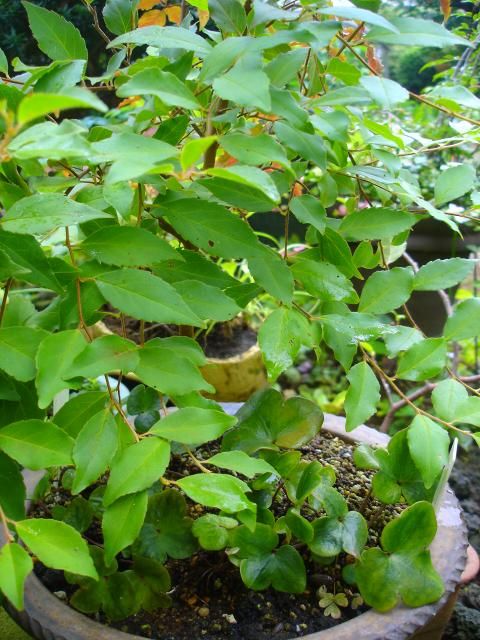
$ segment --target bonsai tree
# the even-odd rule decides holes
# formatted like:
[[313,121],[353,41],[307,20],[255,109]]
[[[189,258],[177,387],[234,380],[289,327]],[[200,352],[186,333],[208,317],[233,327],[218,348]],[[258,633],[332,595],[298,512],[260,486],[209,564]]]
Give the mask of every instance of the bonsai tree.
[[[366,603],[386,612],[400,600],[414,607],[438,600],[444,589],[427,550],[436,530],[434,505],[447,481],[451,437],[473,437],[480,422],[479,392],[459,375],[453,344],[480,334],[480,301],[472,296],[453,306],[441,337],[425,337],[412,320],[407,303],[413,291],[450,288],[472,273],[474,261],[454,258],[418,267],[405,252],[407,236],[418,221],[430,215],[459,232],[457,222],[476,213],[448,214],[444,206],[476,189],[474,164],[448,165],[437,178],[434,201],[425,199],[409,168],[414,154],[477,139],[480,122],[468,111],[477,98],[468,92],[416,96],[383,75],[375,44],[466,48],[470,43],[434,22],[408,17],[388,21],[378,12],[381,2],[354,2],[348,7],[306,0],[285,5],[259,0],[196,0],[176,6],[107,0],[100,16],[96,2],[85,1],[111,58],[100,78],[85,76],[88,51],[80,31],[60,16],[31,2],[22,2],[34,37],[51,64],[33,68],[0,55],[0,159],[0,278],[3,289],[0,317],[0,521],[7,543],[0,552],[0,588],[17,609],[23,606],[23,584],[36,559],[51,568],[64,570],[68,581],[78,585],[71,604],[87,614],[102,609],[111,619],[169,604],[170,577],[164,565],[167,558],[188,558],[200,550],[225,551],[248,587],[300,593],[306,589],[307,567],[343,557],[345,582],[355,583]],[[358,449],[357,466],[374,470],[372,493],[381,503],[408,506],[384,528],[378,545],[371,541],[362,509],[352,510],[336,488],[332,467],[304,459],[298,450],[316,436],[324,420],[319,408],[303,398],[287,399],[271,388],[253,397],[234,418],[200,394],[213,391],[200,374],[206,357],[192,335],[215,321],[227,321],[252,302],[267,301],[271,312],[259,330],[259,342],[271,382],[293,363],[302,345],[315,350],[331,349],[349,381],[345,404],[347,430],[353,430],[376,412],[383,390],[414,409],[416,417],[392,438],[387,450]],[[70,497],[47,517],[25,517],[22,468],[47,471],[38,496],[61,490]],[[401,124],[413,100],[442,115],[450,130],[445,139],[426,140]],[[266,211],[284,218],[284,245],[280,251],[268,246],[249,224],[252,213]],[[121,335],[97,336],[94,326],[107,313],[116,313],[124,329],[129,317],[141,322],[138,344]],[[304,250],[293,250],[288,239],[292,217],[307,226]],[[145,322],[178,326],[178,336],[148,339]],[[122,397],[121,377],[132,371],[142,383]],[[188,476],[171,470],[171,461],[180,457],[191,470]],[[93,523],[102,538],[94,547],[83,536]],[[432,392],[432,410],[416,406],[415,399]],[[385,367],[386,357],[397,360],[395,369]],[[326,596],[324,606],[344,603]]]

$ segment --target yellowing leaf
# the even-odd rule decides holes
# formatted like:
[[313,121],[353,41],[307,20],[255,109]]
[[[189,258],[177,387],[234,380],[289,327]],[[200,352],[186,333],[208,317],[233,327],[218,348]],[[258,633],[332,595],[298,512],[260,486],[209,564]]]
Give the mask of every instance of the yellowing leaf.
[[182,10],[180,6],[172,6],[167,8],[166,7],[165,12],[170,22],[172,22],[178,25],[180,25],[182,20]]
[[203,29],[206,25],[209,19],[210,15],[208,10],[199,10],[198,12],[200,29]]
[[160,4],[160,0],[141,0],[141,1],[138,8],[141,10],[148,10],[152,9],[155,5]]
[[444,17],[445,22],[449,19],[451,12],[451,0],[440,0],[440,7]]
[[141,16],[138,22],[138,27],[157,26],[164,26],[166,23],[166,13],[164,9],[160,10],[152,10],[145,13]]

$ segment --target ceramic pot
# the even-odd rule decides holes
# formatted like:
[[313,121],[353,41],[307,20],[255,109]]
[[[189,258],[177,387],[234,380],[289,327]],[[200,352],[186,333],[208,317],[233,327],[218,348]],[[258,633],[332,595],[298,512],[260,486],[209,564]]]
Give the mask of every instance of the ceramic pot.
[[[465,578],[472,579],[478,570],[478,556],[473,552],[469,552],[469,563],[467,567],[467,535],[459,504],[451,489],[447,489],[437,514],[438,526],[437,534],[431,546],[433,564],[442,577],[445,587],[445,593],[439,601],[433,604],[417,608],[410,608],[400,605],[386,614],[370,610],[353,619],[327,630],[303,636],[303,640],[399,640],[440,640],[453,608],[463,572],[467,568]],[[57,598],[41,583],[35,575],[31,574],[26,581],[24,611],[18,612],[6,601],[5,607],[14,620],[37,640],[141,640],[140,636],[128,634],[102,625],[79,613]],[[364,443],[385,446],[389,437],[363,425],[350,433],[345,432],[345,419],[326,414],[324,429],[350,443]],[[39,479],[39,473],[25,472],[27,489],[31,492]],[[224,404],[226,412],[233,413],[240,407],[238,403]],[[0,537],[0,546],[6,541]]]

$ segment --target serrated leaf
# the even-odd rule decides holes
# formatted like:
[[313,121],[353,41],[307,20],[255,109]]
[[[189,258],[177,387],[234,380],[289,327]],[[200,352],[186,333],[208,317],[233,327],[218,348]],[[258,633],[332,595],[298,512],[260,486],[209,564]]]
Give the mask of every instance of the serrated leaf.
[[325,169],[326,165],[326,150],[322,138],[317,135],[304,132],[294,128],[282,122],[275,123],[275,132],[280,142],[294,151],[305,159],[311,162],[317,167]]
[[270,81],[265,72],[260,69],[245,69],[236,66],[226,73],[221,76],[216,78],[213,83],[213,89],[218,96],[233,103],[250,109],[255,108],[265,112],[269,112],[272,105],[269,90]]
[[249,135],[237,132],[232,132],[221,138],[220,143],[227,153],[237,159],[240,163],[260,166],[261,165],[268,165],[272,163],[277,163],[286,167],[290,166],[287,156],[283,148],[272,136],[265,134],[253,135]]
[[32,233],[39,234],[51,231],[56,228],[79,224],[90,220],[103,219],[111,219],[110,215],[100,210],[73,200],[61,194],[55,193],[40,193],[20,199],[11,207],[7,214],[2,220],[2,225],[5,230],[17,233]]
[[257,256],[248,259],[248,264],[251,274],[255,280],[265,291],[285,304],[291,304],[293,297],[294,283],[293,276],[286,263],[280,256],[269,248],[265,247]]
[[240,218],[219,205],[201,200],[184,199],[172,202],[162,207],[161,212],[180,235],[208,253],[214,256],[226,258],[246,258],[259,253],[259,247],[258,240],[249,226]]
[[383,336],[389,357],[396,357],[400,352],[408,350],[409,348],[423,340],[423,334],[417,329],[410,327],[399,325],[394,333],[388,333]]
[[33,569],[33,562],[31,558],[24,548],[13,542],[8,543],[0,549],[0,589],[15,608],[21,612],[24,608],[24,585],[27,577]]
[[71,492],[76,495],[92,484],[105,472],[116,452],[118,444],[117,426],[109,407],[91,417],[84,425],[76,440],[72,455],[76,470]]
[[362,77],[360,83],[371,97],[381,108],[391,110],[396,104],[404,102],[409,99],[409,92],[398,83],[390,79],[372,75]]
[[29,419],[16,422],[0,429],[0,449],[28,469],[39,470],[54,466],[64,466],[72,463],[72,452],[74,441],[62,430],[58,428],[55,424],[37,419]]
[[445,47],[457,45],[466,46],[470,46],[470,43],[465,39],[450,32],[441,25],[430,20],[408,17],[396,17],[390,19],[390,24],[396,28],[399,33],[394,33],[381,27],[374,26],[369,32],[368,37],[369,41],[392,45],[435,47]]
[[361,294],[359,306],[359,311],[378,314],[390,312],[404,304],[410,297],[413,286],[414,275],[411,268],[402,268],[396,267],[387,271],[379,271],[370,276],[366,282]]
[[185,28],[179,27],[170,27],[148,26],[140,28],[121,35],[114,39],[108,46],[108,48],[117,47],[122,44],[130,44],[138,46],[147,45],[162,49],[182,49],[188,51],[193,51],[202,57],[211,51],[211,47],[206,39]]
[[82,249],[99,261],[108,264],[119,266],[133,267],[150,266],[165,260],[173,260],[182,261],[182,256],[164,240],[144,229],[139,227],[108,227],[100,229],[87,237],[82,244]]
[[183,408],[171,413],[160,420],[151,428],[149,433],[160,436],[168,440],[183,443],[189,445],[199,445],[212,440],[219,438],[225,431],[236,423],[236,418],[221,411],[206,409],[192,408]]
[[239,525],[235,519],[222,516],[218,516],[214,514],[207,514],[195,520],[192,527],[192,533],[197,537],[202,548],[209,550],[216,551],[223,549],[227,546],[229,539],[229,531]]
[[141,492],[123,496],[106,508],[102,518],[102,531],[104,539],[105,549],[105,564],[110,565],[117,554],[135,541],[143,525],[148,505],[148,491]]
[[425,380],[439,374],[446,365],[447,351],[447,342],[442,338],[428,338],[410,347],[405,353],[400,356],[398,363],[397,376],[406,380]]
[[4,371],[9,375],[18,380],[25,382],[34,379],[36,374],[36,370],[35,357],[39,346],[43,339],[48,335],[44,330],[27,327],[6,327],[0,329],[0,369]]
[[364,8],[360,8],[348,6],[340,6],[336,6],[317,10],[319,14],[335,16],[349,20],[353,20],[375,25],[393,33],[398,33],[398,29],[389,21],[380,15]]
[[170,459],[170,445],[164,439],[149,437],[125,448],[112,466],[104,498],[104,503],[107,507],[113,503],[119,498],[125,495],[142,491],[148,488],[164,474]]
[[20,468],[12,459],[4,453],[0,451],[0,505],[7,517],[13,520],[19,520],[25,517],[25,508],[26,490]]
[[138,364],[139,360],[137,349],[137,345],[131,341],[116,335],[106,335],[98,338],[89,343],[74,360],[68,370],[64,372],[64,377],[68,379],[76,377],[95,378],[103,374],[119,370],[127,373],[134,370]]
[[195,314],[203,320],[208,321],[223,322],[232,319],[240,313],[241,309],[233,299],[218,288],[207,284],[199,280],[184,280],[173,284],[174,289],[178,292],[184,301]]
[[21,102],[18,108],[17,117],[19,124],[23,125],[51,113],[72,109],[94,109],[103,112],[107,111],[107,106],[93,93],[78,87],[73,87],[67,90],[64,89],[62,93],[44,93],[37,92],[26,96]]
[[80,534],[70,526],[62,522],[50,519],[31,518],[16,523],[16,529],[19,536],[30,550],[34,554],[48,567],[54,569],[59,569],[98,580],[98,575],[89,552],[87,544]]
[[139,95],[155,95],[167,105],[188,109],[195,109],[201,107],[194,95],[187,86],[172,73],[153,68],[143,70],[136,74],[128,81],[119,88],[118,93],[119,97],[125,97]]
[[75,439],[88,420],[104,408],[108,397],[106,392],[94,391],[81,393],[69,399],[55,415],[55,423],[68,434]]
[[256,511],[256,504],[251,502],[245,494],[251,491],[248,485],[239,479],[232,476],[213,473],[200,473],[180,479],[177,483],[190,499],[198,503],[208,507],[219,509],[227,513],[236,513],[245,510]]
[[29,2],[23,1],[22,3],[27,12],[29,25],[41,51],[53,60],[85,60],[89,57],[86,45],[79,31],[74,25],[61,16],[54,12]]
[[278,475],[277,471],[269,463],[262,459],[258,458],[254,458],[241,451],[226,451],[214,455],[205,462],[214,465],[220,468],[228,469],[244,475],[249,478],[253,478],[255,475],[267,473],[271,474]]
[[116,35],[119,35],[127,32],[131,29],[132,23],[132,13],[135,8],[135,3],[132,3],[131,0],[106,0],[102,13],[106,25],[109,30]]
[[370,208],[360,211],[355,211],[344,218],[341,223],[339,230],[348,240],[362,241],[363,240],[378,240],[391,238],[411,228],[416,223],[416,217],[412,214],[399,210],[388,208]]
[[318,199],[309,195],[304,195],[291,199],[290,204],[290,210],[301,223],[306,224],[310,224],[322,234],[324,233],[326,226],[326,219],[327,215],[324,207]]
[[476,172],[474,167],[470,164],[462,164],[454,167],[450,167],[438,175],[435,184],[435,204],[439,206],[457,199],[474,188],[476,181]]
[[447,320],[444,330],[444,337],[448,340],[463,340],[475,337],[480,334],[480,298],[471,298],[458,303],[455,307],[452,314]]
[[215,23],[226,33],[235,33],[241,35],[245,29],[247,20],[245,10],[239,0],[209,0],[208,5],[208,9]]
[[64,389],[69,388],[69,383],[65,381],[64,377],[69,371],[74,360],[85,347],[86,341],[82,333],[76,329],[49,335],[41,342],[36,355],[37,374],[36,379],[36,386],[38,394],[38,403],[40,408],[46,408],[52,402],[55,395]]
[[303,343],[311,344],[311,329],[308,321],[296,311],[285,307],[281,307],[273,312],[264,322],[259,331],[258,338],[259,344],[270,380],[274,380],[293,363]]
[[201,326],[201,321],[190,309],[172,286],[149,272],[126,268],[105,273],[96,278],[96,282],[99,289],[108,302],[122,311],[126,314],[138,319],[152,322],[182,324],[187,324],[197,326]]
[[347,376],[350,385],[347,392],[344,405],[346,416],[346,430],[351,431],[364,422],[376,412],[376,408],[380,398],[380,385],[375,375],[369,365],[365,362],[361,362],[351,368]]
[[308,293],[326,302],[356,302],[358,299],[351,282],[334,264],[327,262],[314,261],[305,257],[299,256],[291,269],[296,280],[300,281]]
[[428,291],[432,291],[449,288],[459,283],[472,273],[476,261],[462,258],[452,258],[443,260],[436,260],[429,262],[421,267],[415,275],[413,286],[414,290]]
[[408,430],[408,442],[411,455],[422,476],[426,489],[431,488],[442,470],[448,462],[448,458],[450,439],[447,431],[438,424],[427,417],[422,415],[417,415],[414,419]]
[[295,548],[289,545],[283,545],[277,550],[269,555],[256,556],[242,560],[240,566],[241,577],[247,587],[256,590],[263,590],[271,584],[275,590],[291,593],[302,593],[306,586],[306,571],[302,557]]

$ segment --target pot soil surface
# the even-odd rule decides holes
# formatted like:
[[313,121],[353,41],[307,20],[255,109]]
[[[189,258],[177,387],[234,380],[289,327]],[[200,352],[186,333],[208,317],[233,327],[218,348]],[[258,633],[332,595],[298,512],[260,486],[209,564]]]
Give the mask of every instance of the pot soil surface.
[[[463,509],[470,543],[480,553],[480,449],[472,445],[469,450],[461,452],[452,473],[451,484]],[[444,635],[444,640],[478,640],[480,632],[480,573],[475,580],[461,589],[459,594],[459,598],[450,622]]]
[[[172,607],[158,610],[152,613],[142,612],[119,622],[109,623],[114,627],[129,633],[159,640],[187,640],[204,638],[208,640],[265,640],[273,638],[283,640],[299,637],[332,627],[356,616],[366,610],[366,606],[342,608],[339,620],[326,617],[319,605],[318,589],[325,586],[328,592],[343,591],[351,603],[356,594],[346,585],[341,583],[341,568],[348,559],[341,556],[339,564],[328,566],[307,564],[308,580],[307,591],[301,595],[292,595],[269,590],[258,592],[247,589],[240,579],[238,569],[227,560],[224,553],[199,551],[194,557],[184,560],[169,560],[166,565],[171,574],[173,590],[170,594],[173,601]],[[372,498],[367,498],[372,472],[356,470],[352,457],[354,447],[327,433],[320,433],[309,445],[301,450],[304,457],[332,465],[337,473],[336,488],[343,494],[351,509],[361,509],[369,524],[369,544],[374,546],[385,523],[401,512],[401,508],[382,505]],[[68,600],[75,589],[65,581],[62,572],[54,571],[37,564],[35,570],[38,577],[58,597]],[[32,514],[47,518],[53,505],[70,500],[68,494],[61,489],[54,491],[33,507]],[[183,457],[175,456],[169,469],[186,475],[196,472]],[[85,533],[92,543],[99,538],[99,527],[92,527]],[[213,442],[202,457],[202,448],[196,453],[200,459],[212,455]],[[103,615],[95,614],[94,620],[108,624]],[[277,510],[279,516],[286,504],[279,500]],[[118,563],[123,568],[128,568],[130,560],[126,559]],[[196,515],[195,510],[203,509],[198,505],[192,506],[192,515]]]

